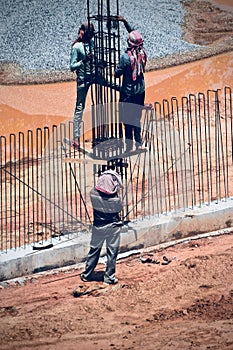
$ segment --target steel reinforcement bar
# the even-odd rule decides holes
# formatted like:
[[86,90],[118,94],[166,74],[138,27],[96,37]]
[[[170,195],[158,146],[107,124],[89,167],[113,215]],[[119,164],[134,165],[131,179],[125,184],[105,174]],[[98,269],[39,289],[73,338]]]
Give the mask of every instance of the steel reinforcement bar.
[[[125,139],[106,138],[95,147],[100,147],[99,152],[94,152],[92,142],[85,139],[86,131],[83,124],[82,152],[74,150],[63,141],[72,136],[73,121],[56,126],[28,130],[25,134],[21,132],[0,137],[0,233],[1,251],[6,252],[11,249],[50,240],[55,236],[59,239],[62,235],[79,234],[84,230],[88,230],[92,222],[92,211],[89,196],[90,189],[94,186],[99,173],[107,168],[114,168],[121,174],[124,187],[121,193],[124,205],[122,220],[128,221],[172,212],[225,200],[233,195],[233,129],[232,92],[230,87],[226,87],[222,90],[209,90],[205,93],[191,94],[179,100],[175,97],[168,101],[164,99],[161,103],[155,102],[152,108],[143,108],[141,121],[143,144],[146,149],[142,152],[127,154],[122,152]],[[113,106],[107,103],[101,105],[101,113],[106,113],[108,121],[119,112],[117,103]],[[98,116],[96,110],[99,106],[93,106],[93,113]]]

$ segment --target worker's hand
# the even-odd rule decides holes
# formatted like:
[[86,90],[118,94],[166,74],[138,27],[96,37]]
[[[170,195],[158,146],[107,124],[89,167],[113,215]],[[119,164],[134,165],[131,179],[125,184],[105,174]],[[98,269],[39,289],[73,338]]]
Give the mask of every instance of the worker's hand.
[[83,63],[86,63],[92,60],[92,54],[90,53],[89,52],[83,60],[82,59]]
[[119,15],[115,16],[109,16],[107,22],[107,28],[110,29],[117,29],[118,27],[118,23],[116,22],[123,22],[125,26],[126,26],[128,22],[127,21],[125,18]]
[[98,62],[98,67],[102,68],[102,69],[107,67],[107,61],[101,60]]
[[122,21],[124,23],[128,22],[127,21],[125,18],[119,15],[115,17],[117,18],[116,19],[119,21]]

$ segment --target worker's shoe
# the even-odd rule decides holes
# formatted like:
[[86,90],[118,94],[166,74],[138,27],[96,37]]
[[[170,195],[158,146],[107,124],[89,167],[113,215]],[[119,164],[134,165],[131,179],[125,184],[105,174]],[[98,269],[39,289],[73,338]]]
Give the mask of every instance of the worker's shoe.
[[146,147],[143,146],[141,142],[136,142],[136,150],[140,150],[138,151],[142,150],[146,150]]
[[76,150],[79,150],[80,148],[80,143],[76,140],[71,140],[70,142],[70,146]]
[[90,282],[90,279],[85,278],[84,274],[83,273],[80,275],[80,279],[84,282]]
[[117,284],[118,282],[118,278],[115,277],[111,279],[104,277],[104,284],[111,285]]
[[152,103],[146,103],[148,104],[144,104],[143,109],[150,110],[154,109],[154,107]]

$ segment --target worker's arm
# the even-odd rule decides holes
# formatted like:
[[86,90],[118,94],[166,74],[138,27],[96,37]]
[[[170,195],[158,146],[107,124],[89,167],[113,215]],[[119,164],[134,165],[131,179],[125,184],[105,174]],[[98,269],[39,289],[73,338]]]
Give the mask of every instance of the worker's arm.
[[119,78],[124,72],[128,62],[128,56],[127,54],[123,54],[120,58],[120,60],[115,70],[114,74],[115,78]]
[[128,32],[129,33],[135,29],[127,22],[127,21],[124,17],[120,16],[118,16],[118,21],[120,21],[124,23],[125,27]]
[[92,41],[88,47],[90,50],[90,52],[85,53],[85,51],[83,48],[82,43],[76,43],[72,48],[71,52],[70,65],[70,69],[71,71],[75,71],[79,69],[81,65],[85,64],[91,60],[93,55],[93,44]]

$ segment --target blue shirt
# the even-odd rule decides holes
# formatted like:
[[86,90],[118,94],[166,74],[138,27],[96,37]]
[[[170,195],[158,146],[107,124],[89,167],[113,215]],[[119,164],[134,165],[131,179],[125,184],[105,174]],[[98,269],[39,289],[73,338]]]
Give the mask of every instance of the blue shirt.
[[145,87],[144,74],[141,73],[139,76],[137,76],[136,80],[133,80],[132,75],[132,70],[129,56],[127,52],[126,52],[121,56],[120,61],[115,71],[115,77],[118,78],[123,75],[123,80],[122,84],[121,91],[128,96],[132,96],[134,95],[143,93],[145,91]]
[[92,40],[91,39],[90,43],[79,42],[75,43],[71,50],[70,67],[71,71],[76,71],[77,76],[77,80],[79,84],[82,84],[84,81],[89,82],[92,80],[94,73],[95,75],[95,70],[94,63],[89,61],[85,63],[83,61],[89,52],[93,54],[94,52],[94,41]]

